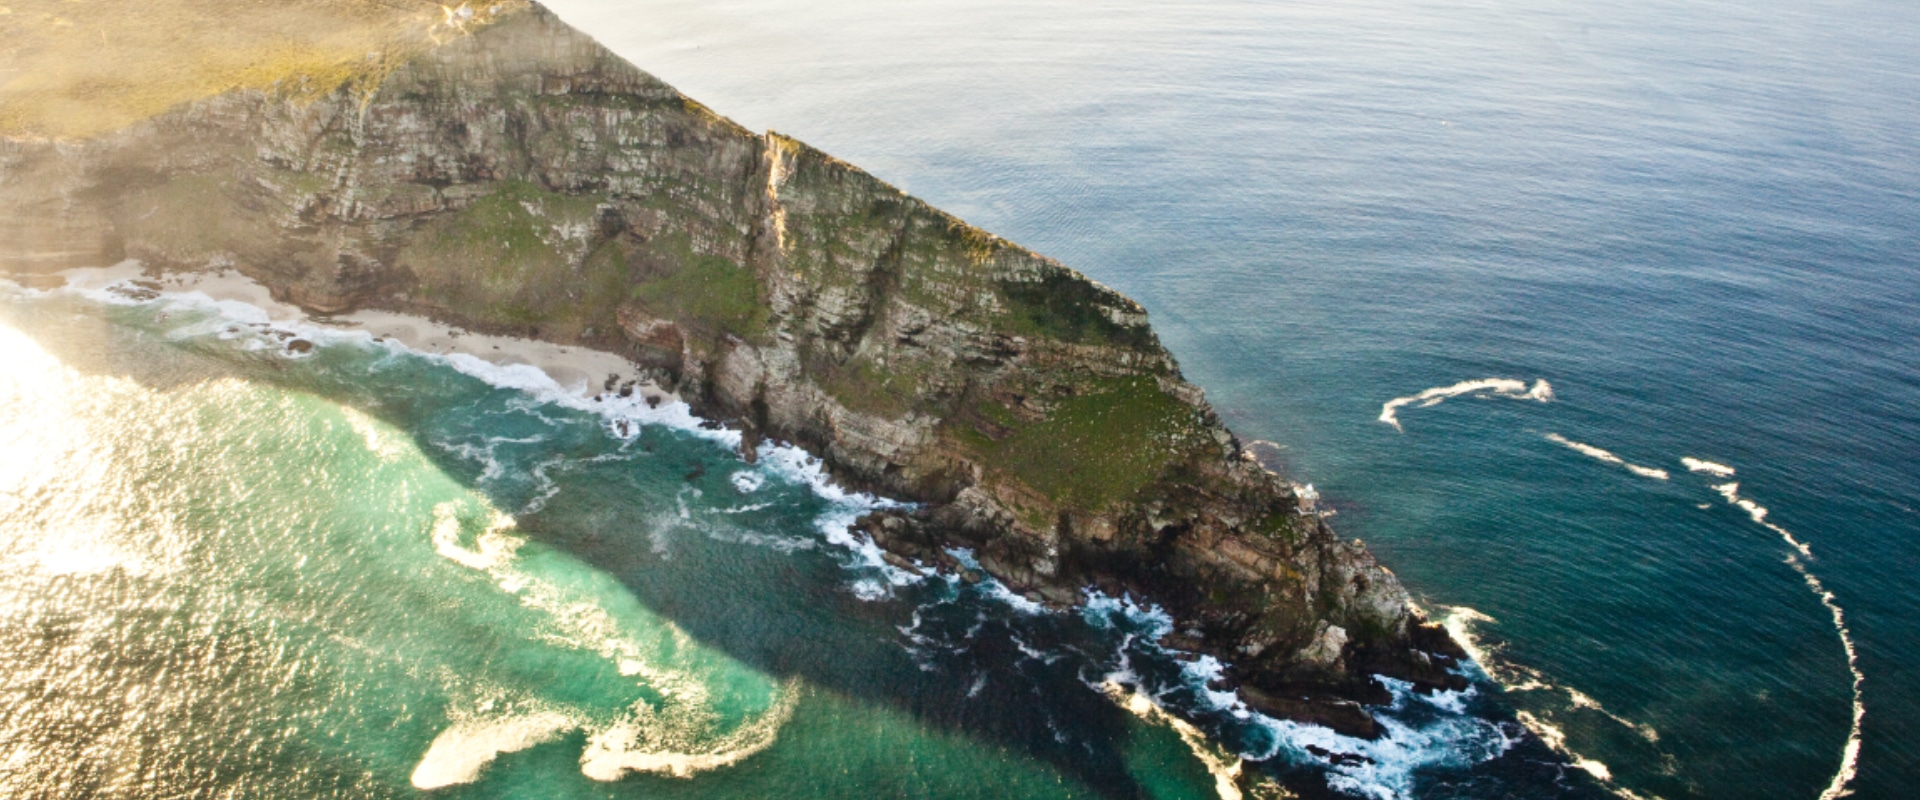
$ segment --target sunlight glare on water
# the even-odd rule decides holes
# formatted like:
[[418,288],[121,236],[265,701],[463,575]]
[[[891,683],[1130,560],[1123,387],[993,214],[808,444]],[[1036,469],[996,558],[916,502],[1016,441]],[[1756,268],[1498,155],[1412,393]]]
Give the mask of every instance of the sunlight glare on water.
[[[608,577],[513,533],[513,520],[438,472],[400,431],[361,412],[224,376],[157,391],[126,377],[88,375],[64,364],[19,330],[0,327],[0,406],[8,411],[1,435],[0,636],[7,640],[0,689],[26,699],[0,715],[0,782],[7,796],[146,795],[193,787],[248,786],[254,796],[287,797],[391,788],[390,775],[328,773],[328,760],[285,756],[337,747],[342,718],[369,716],[405,730],[449,719],[408,775],[417,788],[473,782],[494,758],[583,730],[589,736],[579,769],[590,778],[613,781],[634,770],[683,777],[735,763],[774,742],[801,690],[742,669],[655,617]],[[177,759],[151,759],[154,747],[184,747]],[[354,520],[342,510],[355,507],[391,517]],[[555,674],[585,686],[544,687]]]

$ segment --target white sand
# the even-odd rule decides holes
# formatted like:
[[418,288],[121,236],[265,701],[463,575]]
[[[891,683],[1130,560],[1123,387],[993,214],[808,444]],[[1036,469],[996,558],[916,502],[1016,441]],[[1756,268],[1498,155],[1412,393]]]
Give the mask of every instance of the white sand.
[[525,364],[538,368],[562,386],[588,398],[603,391],[608,376],[617,376],[618,385],[634,380],[638,393],[670,403],[679,399],[653,383],[640,379],[638,367],[619,354],[516,337],[485,335],[442,324],[420,316],[373,310],[367,310],[317,319],[296,306],[274,300],[264,286],[231,269],[215,272],[173,273],[157,277],[145,275],[137,261],[126,261],[112,267],[72,269],[62,273],[70,287],[95,290],[132,280],[156,282],[165,293],[201,293],[217,301],[238,301],[264,310],[273,323],[296,323],[340,330],[364,330],[374,336],[389,339],[418,352],[438,354],[465,353],[501,366]]

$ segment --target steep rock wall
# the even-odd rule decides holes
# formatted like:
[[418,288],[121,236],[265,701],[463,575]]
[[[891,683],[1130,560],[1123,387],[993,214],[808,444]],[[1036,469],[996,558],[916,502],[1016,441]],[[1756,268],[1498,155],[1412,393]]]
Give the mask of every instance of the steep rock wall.
[[1158,341],[1141,306],[1057,263],[974,228],[851,166],[780,134],[755,135],[679,94],[533,6],[414,57],[369,92],[230,91],[88,141],[0,140],[0,267],[19,274],[135,257],[159,269],[235,268],[315,313],[374,307],[416,312],[477,330],[525,335],[621,352],[680,389],[704,413],[818,452],[844,482],[922,503],[920,510],[865,519],[863,527],[893,553],[939,563],[951,545],[975,547],[983,567],[1018,590],[1057,604],[1076,603],[1085,587],[1133,592],[1166,605],[1178,622],[1173,644],[1228,660],[1248,699],[1264,709],[1369,734],[1372,721],[1350,701],[1380,698],[1368,672],[1451,686],[1452,642],[1410,612],[1404,590],[1357,542],[1340,540],[1285,482],[1248,457]]

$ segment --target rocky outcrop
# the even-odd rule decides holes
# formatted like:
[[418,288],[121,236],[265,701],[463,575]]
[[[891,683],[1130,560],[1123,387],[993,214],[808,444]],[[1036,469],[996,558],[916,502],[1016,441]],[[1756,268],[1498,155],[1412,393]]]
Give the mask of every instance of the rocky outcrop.
[[1158,341],[1140,305],[1053,261],[967,225],[858,169],[780,134],[757,135],[707,110],[535,7],[504,15],[400,64],[374,88],[307,97],[252,90],[225,92],[89,141],[0,140],[0,266],[22,273],[136,257],[158,269],[236,268],[316,313],[374,307],[421,313],[482,331],[532,336],[621,352],[675,386],[704,413],[821,454],[841,481],[922,505],[862,523],[891,552],[935,562],[953,545],[975,548],[982,567],[1018,590],[1057,604],[1076,603],[1087,586],[1153,598],[1177,618],[1171,644],[1226,659],[1256,706],[1366,734],[1372,721],[1350,701],[1379,699],[1365,675],[1382,672],[1429,685],[1451,684],[1452,642],[1409,611],[1405,590],[1357,541],[1341,540],[1290,485],[1248,456]]

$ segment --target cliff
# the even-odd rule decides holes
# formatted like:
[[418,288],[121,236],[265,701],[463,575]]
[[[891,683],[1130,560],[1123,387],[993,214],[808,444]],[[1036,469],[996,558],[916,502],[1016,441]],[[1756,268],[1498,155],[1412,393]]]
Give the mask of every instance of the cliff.
[[1080,600],[1083,587],[1132,592],[1163,604],[1178,621],[1172,645],[1221,657],[1255,707],[1371,735],[1372,721],[1351,702],[1382,697],[1365,675],[1381,672],[1430,686],[1459,684],[1445,669],[1459,653],[1445,635],[1410,612],[1403,588],[1357,541],[1342,541],[1285,482],[1247,456],[1154,335],[1141,306],[1055,262],[972,227],[790,137],[746,131],[621,60],[540,8],[507,4],[463,17],[414,16],[424,33],[370,67],[286,72],[199,96],[107,131],[64,128],[42,112],[1,110],[0,271],[38,273],[135,257],[156,270],[234,267],[316,314],[372,307],[419,313],[472,329],[537,337],[622,353],[679,389],[703,414],[809,448],[845,483],[920,503],[920,510],[867,519],[861,525],[892,553],[938,563],[953,545],[974,547],[984,568],[1017,590],[1063,605]]

